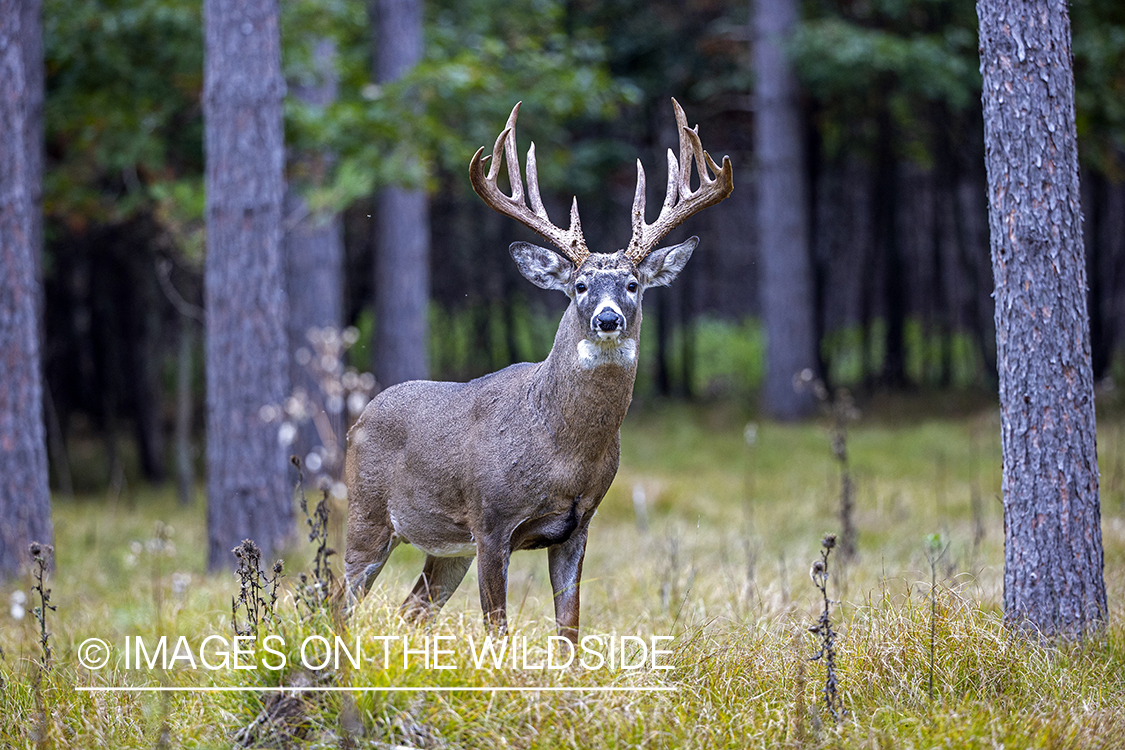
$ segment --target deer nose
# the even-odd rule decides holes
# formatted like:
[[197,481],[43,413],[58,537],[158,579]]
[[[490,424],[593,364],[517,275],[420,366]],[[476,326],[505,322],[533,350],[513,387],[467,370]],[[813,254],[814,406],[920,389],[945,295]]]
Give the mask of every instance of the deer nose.
[[607,308],[601,311],[595,318],[595,323],[599,330],[603,332],[612,332],[623,326],[624,320],[622,316],[613,310]]

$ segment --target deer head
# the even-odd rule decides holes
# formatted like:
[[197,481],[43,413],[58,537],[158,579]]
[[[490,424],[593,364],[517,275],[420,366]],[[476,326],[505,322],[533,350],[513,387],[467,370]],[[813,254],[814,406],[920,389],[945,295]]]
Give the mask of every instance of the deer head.
[[[719,167],[701,145],[697,127],[689,129],[682,107],[672,98],[679,133],[680,159],[669,148],[667,192],[658,218],[650,225],[645,220],[646,184],[643,166],[637,159],[638,176],[631,216],[633,232],[627,248],[612,254],[590,253],[583,236],[576,197],[572,202],[569,228],[565,231],[552,223],[543,204],[538,183],[534,142],[527,151],[526,164],[528,207],[518,166],[515,130],[520,104],[516,104],[489,157],[480,148],[470,162],[470,179],[474,189],[487,205],[532,229],[556,246],[554,251],[517,241],[509,249],[522,274],[540,288],[562,290],[578,309],[580,320],[588,322],[584,363],[595,364],[611,360],[623,341],[635,340],[643,289],[672,283],[689,259],[699,240],[694,237],[679,245],[655,250],[657,243],[688,217],[725,199],[733,190],[732,168],[728,156]],[[509,197],[496,185],[502,156],[506,162],[512,193]],[[691,190],[692,163],[698,166],[699,188]],[[485,162],[490,160],[489,169],[485,174]]]

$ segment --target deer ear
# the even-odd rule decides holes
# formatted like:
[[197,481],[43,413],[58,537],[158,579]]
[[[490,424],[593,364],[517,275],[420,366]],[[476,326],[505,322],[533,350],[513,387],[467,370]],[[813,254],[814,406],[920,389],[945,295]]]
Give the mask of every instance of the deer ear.
[[574,264],[554,251],[524,242],[514,242],[509,249],[510,253],[522,275],[540,288],[556,290],[566,292],[575,270]]
[[654,250],[639,264],[638,269],[641,281],[644,287],[666,286],[674,281],[688,261],[699,241],[698,237],[692,237],[678,245]]

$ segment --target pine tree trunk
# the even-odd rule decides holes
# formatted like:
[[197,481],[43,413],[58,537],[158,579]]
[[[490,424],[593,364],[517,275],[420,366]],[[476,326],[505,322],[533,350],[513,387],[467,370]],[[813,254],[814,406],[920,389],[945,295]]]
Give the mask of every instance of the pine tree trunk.
[[1100,522],[1094,403],[1077,156],[1069,17],[1064,0],[978,0],[989,210],[1002,421],[1003,497],[1005,516],[1005,618],[1014,627],[1045,636],[1078,637],[1101,629],[1107,615]]
[[[42,229],[42,188],[44,153],[44,123],[43,116],[45,76],[41,13],[41,0],[23,0],[19,4],[21,8],[20,42],[23,53],[26,99],[25,119],[24,123],[28,198],[30,207],[30,240],[36,279],[41,281]],[[36,283],[40,318],[43,302],[40,281]],[[40,337],[42,342],[42,324],[40,320]]]
[[794,390],[794,376],[806,369],[816,372],[817,364],[813,295],[813,278],[808,237],[808,207],[801,124],[795,77],[783,49],[784,40],[797,21],[798,11],[796,0],[754,0],[755,29],[755,147],[757,162],[759,249],[762,266],[761,299],[767,337],[767,361],[763,399],[764,410],[780,419],[796,419],[812,413],[816,406],[812,392]]
[[294,529],[287,471],[287,450],[279,441],[278,423],[266,420],[269,406],[283,405],[289,389],[286,325],[287,307],[281,247],[281,213],[284,190],[282,100],[285,89],[280,68],[277,0],[206,0],[204,109],[206,158],[208,251],[205,273],[207,324],[207,434],[209,565],[212,570],[233,564],[232,549],[246,537],[255,540],[268,560]]
[[[328,427],[331,435],[321,435],[312,419],[300,424],[291,450],[308,466],[308,455],[316,450],[325,470],[331,473],[342,466],[344,411],[325,411],[326,394],[320,380],[297,353],[301,349],[315,351],[309,339],[310,329],[330,329],[340,332],[343,319],[343,226],[337,213],[311,211],[300,190],[323,181],[331,166],[333,155],[325,153],[290,154],[290,183],[286,192],[284,248],[289,308],[288,328],[291,384],[295,392],[302,388],[309,395],[311,407],[324,414],[315,419]],[[314,50],[314,83],[290,87],[290,94],[305,104],[320,108],[327,107],[337,98],[336,48],[331,40],[321,39]],[[292,179],[298,174],[301,185]]]
[[35,258],[35,237],[32,198],[38,191],[28,183],[35,176],[28,164],[27,121],[32,103],[29,88],[32,82],[26,74],[21,35],[23,3],[18,0],[0,0],[0,209],[0,577],[17,574],[32,541],[52,543],[52,532],[45,434],[43,419],[38,327],[38,305],[39,295]]
[[[376,311],[375,358],[376,376],[382,388],[409,380],[426,378],[428,374],[428,311],[430,287],[429,248],[430,244],[429,200],[424,191],[387,187],[378,197],[375,279]],[[422,0],[371,0],[376,34],[376,78],[381,83],[393,82],[409,71],[422,57]]]

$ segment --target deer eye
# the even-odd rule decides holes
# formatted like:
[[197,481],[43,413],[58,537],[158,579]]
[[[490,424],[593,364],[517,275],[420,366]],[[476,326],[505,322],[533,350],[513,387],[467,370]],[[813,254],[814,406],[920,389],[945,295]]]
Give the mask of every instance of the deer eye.
[[627,286],[627,291],[632,293],[637,291],[638,285],[636,281],[631,281]]
[[588,290],[586,284],[582,282],[578,282],[575,286],[576,293],[584,293]]

